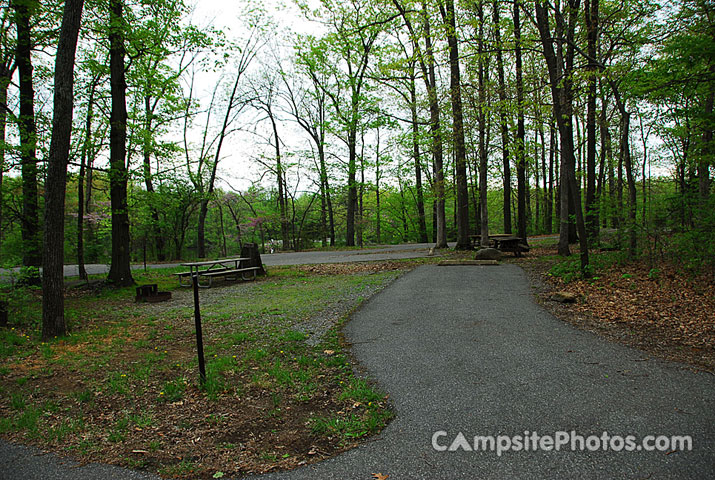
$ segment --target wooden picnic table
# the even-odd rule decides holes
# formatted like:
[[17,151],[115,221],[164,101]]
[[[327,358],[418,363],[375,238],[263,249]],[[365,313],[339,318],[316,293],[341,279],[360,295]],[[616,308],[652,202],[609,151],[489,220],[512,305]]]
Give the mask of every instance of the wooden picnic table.
[[[496,240],[503,238],[512,237],[514,234],[489,234],[489,242],[490,246],[494,246]],[[471,235],[469,236],[471,240],[472,246],[476,247],[480,246],[481,241],[481,237],[480,233],[475,235]]]
[[[514,234],[494,234],[489,236],[489,245],[503,252],[513,252],[516,256],[520,256],[524,252],[528,252],[529,248],[524,239],[513,235]],[[481,235],[470,235],[471,238],[475,247],[479,246],[481,242]]]
[[[181,265],[190,268],[189,272],[182,272],[174,274],[179,277],[179,282],[180,286],[192,286],[191,282],[187,284],[183,284],[183,278],[187,277],[192,281],[195,276],[200,287],[205,288],[210,288],[214,277],[222,277],[229,279],[237,280],[239,276],[244,280],[255,279],[258,267],[243,267],[241,263],[250,261],[250,257],[234,257],[207,261],[182,263]],[[207,283],[203,284],[198,281],[202,278],[207,279]],[[252,277],[246,278],[248,273],[252,273]]]

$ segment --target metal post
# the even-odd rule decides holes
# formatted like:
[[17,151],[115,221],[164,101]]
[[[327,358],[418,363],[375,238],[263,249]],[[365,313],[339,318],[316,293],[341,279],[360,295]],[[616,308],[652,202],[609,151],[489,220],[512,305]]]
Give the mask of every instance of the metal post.
[[193,267],[190,268],[193,284],[194,302],[195,310],[194,314],[195,320],[196,337],[197,345],[199,370],[200,374],[200,381],[202,385],[205,383],[206,379],[205,365],[203,347],[201,320],[199,301],[198,270],[198,266],[195,275]]

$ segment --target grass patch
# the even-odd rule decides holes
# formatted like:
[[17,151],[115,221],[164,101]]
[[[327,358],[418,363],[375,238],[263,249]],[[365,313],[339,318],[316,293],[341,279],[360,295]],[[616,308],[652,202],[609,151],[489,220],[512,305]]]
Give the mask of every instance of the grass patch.
[[[173,273],[184,268],[135,272],[137,284],[157,283],[160,290],[174,291],[173,304],[134,304],[134,288],[71,289],[66,298],[66,315],[70,320],[70,335],[43,343],[39,339],[39,304],[36,291],[28,290],[14,300],[13,309],[27,316],[0,332],[0,430],[8,439],[82,456],[89,460],[145,468],[163,475],[207,478],[214,474],[225,450],[232,449],[232,462],[220,467],[228,478],[246,473],[231,469],[238,464],[274,466],[284,461],[309,463],[318,459],[312,454],[276,449],[275,436],[292,435],[285,444],[313,444],[315,431],[351,440],[378,431],[391,418],[390,410],[368,383],[355,378],[334,326],[317,347],[309,344],[302,324],[347,297],[355,303],[399,275],[399,271],[371,271],[362,263],[359,269],[336,273],[313,273],[300,267],[272,269],[269,277],[253,282],[218,282],[214,288],[201,292],[206,360],[206,383],[199,384],[190,289],[180,289]],[[326,441],[319,446],[322,453],[338,453],[348,443]]]

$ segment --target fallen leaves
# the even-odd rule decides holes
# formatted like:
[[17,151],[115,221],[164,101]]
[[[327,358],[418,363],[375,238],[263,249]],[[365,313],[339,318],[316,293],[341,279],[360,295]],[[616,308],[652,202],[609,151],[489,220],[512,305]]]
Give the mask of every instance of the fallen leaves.
[[373,473],[372,476],[373,480],[387,480],[389,476],[390,475],[379,473]]

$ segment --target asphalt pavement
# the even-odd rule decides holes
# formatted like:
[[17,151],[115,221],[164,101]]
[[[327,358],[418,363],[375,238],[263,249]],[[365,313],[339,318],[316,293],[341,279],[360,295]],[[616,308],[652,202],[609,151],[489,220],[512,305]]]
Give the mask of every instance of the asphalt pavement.
[[[265,266],[301,265],[306,264],[340,263],[393,260],[426,257],[434,244],[424,243],[413,243],[411,244],[387,245],[372,246],[361,249],[347,250],[295,252],[284,252],[269,254],[262,254],[261,258]],[[109,273],[110,264],[86,264],[85,269],[89,275]],[[79,276],[78,265],[69,264],[64,266],[64,277],[69,278]],[[19,267],[10,269],[0,269],[0,282],[9,282],[12,274],[19,272]],[[146,267],[152,269],[180,267],[181,263],[173,263],[148,263]],[[133,264],[131,268],[136,271],[144,268],[144,264]],[[454,243],[448,244],[453,247]]]
[[[375,473],[389,475],[389,480],[525,478],[626,478],[630,479],[715,478],[715,378],[710,374],[691,371],[685,365],[653,359],[642,352],[608,341],[556,319],[534,302],[525,273],[516,265],[443,267],[428,265],[406,274],[365,304],[344,328],[356,359],[389,396],[397,415],[383,432],[357,448],[315,465],[251,478],[261,480],[372,479]],[[0,443],[0,477],[10,479],[153,478],[110,466],[64,467],[54,455],[33,456],[33,450]],[[492,452],[480,441],[474,452],[474,437],[505,436],[498,442],[516,444],[517,436],[533,438],[533,434],[569,442],[557,451],[532,449],[515,451]],[[645,446],[661,446],[663,451],[614,451],[627,436],[633,436],[635,446],[652,436]],[[690,436],[692,450],[673,448],[663,440],[673,436]],[[608,450],[600,449],[605,431]]]

